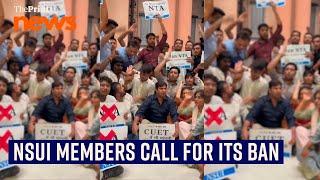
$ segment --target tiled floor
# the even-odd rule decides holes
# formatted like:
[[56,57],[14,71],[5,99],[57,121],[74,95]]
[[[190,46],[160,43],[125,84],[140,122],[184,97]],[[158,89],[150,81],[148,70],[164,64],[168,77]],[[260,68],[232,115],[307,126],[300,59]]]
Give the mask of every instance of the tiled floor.
[[[197,170],[189,168],[183,165],[123,165],[125,170],[123,174],[117,178],[113,178],[110,180],[181,180],[198,180],[199,174]],[[89,180],[95,180],[95,172],[91,169],[87,169],[80,165],[20,165],[21,171],[19,175],[12,178],[7,179],[12,180],[18,179],[21,180],[34,180],[38,179],[45,180],[66,179]],[[304,178],[298,169],[298,161],[294,158],[286,159],[284,165],[239,165],[237,172],[234,176],[230,177],[231,180],[268,180],[272,179],[281,180],[303,180]]]

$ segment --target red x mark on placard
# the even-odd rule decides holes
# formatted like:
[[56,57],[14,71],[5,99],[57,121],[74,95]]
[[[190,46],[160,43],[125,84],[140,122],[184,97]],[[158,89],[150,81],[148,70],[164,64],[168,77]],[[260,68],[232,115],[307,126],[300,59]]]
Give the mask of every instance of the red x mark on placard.
[[3,136],[0,136],[0,150],[3,149],[8,153],[9,149],[8,144],[8,139],[12,137],[12,135],[10,131],[8,129],[4,134]]
[[116,114],[115,116],[114,112],[116,109],[117,108],[115,104],[114,104],[109,108],[105,105],[102,106],[101,109],[103,112],[101,115],[102,115],[101,120],[103,121],[107,121],[105,120],[109,117],[113,120],[117,119],[116,118]]
[[4,119],[5,117],[10,120],[11,120],[12,116],[10,113],[11,110],[13,110],[13,106],[11,105],[9,105],[9,106],[5,108],[1,105],[0,106],[0,121]]
[[218,136],[214,139],[216,140],[220,140],[222,139]]
[[101,140],[111,140],[115,138],[116,140],[117,138],[116,139],[116,134],[112,129],[105,137],[101,132],[99,138]]
[[214,121],[219,125],[220,125],[224,122],[223,121],[220,117],[220,115],[224,112],[222,108],[220,107],[215,111],[214,112],[211,108],[207,108],[205,112],[208,114],[206,122],[205,121],[206,126],[210,126],[213,121],[214,123]]

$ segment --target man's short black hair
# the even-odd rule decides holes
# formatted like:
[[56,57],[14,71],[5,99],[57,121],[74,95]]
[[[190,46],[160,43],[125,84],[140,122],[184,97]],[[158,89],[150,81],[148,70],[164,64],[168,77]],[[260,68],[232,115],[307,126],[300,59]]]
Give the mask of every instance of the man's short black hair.
[[96,43],[91,43],[90,42],[89,47],[93,46],[97,46],[98,48],[98,44]]
[[53,82],[51,86],[52,90],[57,87],[58,87],[62,86],[63,88],[63,83],[59,81],[57,81],[57,80]]
[[199,42],[197,42],[193,44],[193,48],[196,46],[200,46],[202,50],[202,44]]
[[28,40],[24,43],[24,47],[28,46],[28,47],[32,48],[36,48],[36,42],[35,41],[31,39],[26,39]]
[[272,79],[269,83],[269,89],[273,88],[271,87],[282,86],[282,83],[277,79]]
[[293,30],[291,34],[291,37],[294,33],[298,33],[300,38],[301,36],[301,32],[296,30]]
[[225,16],[225,12],[221,9],[217,7],[214,7],[212,11],[212,14],[210,15],[214,16],[218,14],[218,15]]
[[171,68],[170,66],[169,73],[172,69],[176,69],[178,72],[179,75],[180,73],[180,69],[176,66],[172,66]]
[[13,22],[7,19],[4,19],[4,21],[2,25],[2,27],[6,26],[10,26],[13,27],[14,26]]
[[66,68],[64,72],[64,73],[70,69],[72,69],[76,75],[77,71],[76,68],[72,66],[70,66]]
[[136,40],[132,40],[128,42],[127,47],[135,48],[139,48],[139,44]]
[[47,74],[49,71],[50,70],[48,66],[44,64],[41,64],[37,67],[36,72],[38,73]]
[[145,73],[148,74],[153,72],[153,66],[150,64],[143,64],[140,70],[141,73]]
[[259,32],[261,28],[265,27],[269,29],[269,26],[265,23],[263,23],[258,26],[258,30]]
[[8,86],[8,82],[9,83],[7,79],[5,78],[6,77],[0,76],[0,82],[2,82],[6,84],[6,86]]
[[288,66],[292,65],[293,67],[294,65],[295,70],[299,69],[298,68],[296,64],[291,62],[287,63],[284,67],[285,70]]
[[77,39],[73,39],[72,38],[71,43],[74,41],[78,42],[76,43],[78,44],[81,42]]
[[250,41],[250,39],[251,39],[249,34],[247,33],[249,32],[239,31],[241,32],[237,33],[236,39],[240,39],[248,41]]
[[220,54],[217,58],[217,65],[219,68],[221,61],[230,61],[231,63],[232,59],[232,58],[230,54],[226,52],[224,52]]
[[251,29],[249,28],[243,28],[239,31],[246,33],[251,37],[253,33]]
[[165,81],[162,80],[158,81],[155,85],[156,90],[157,89],[161,87],[165,87],[163,86],[167,87],[167,85]]
[[48,36],[51,37],[53,36],[49,33],[46,33],[42,35],[42,39],[43,39]]
[[108,19],[107,26],[114,25],[112,26],[118,27],[118,23],[114,20],[112,19]]
[[133,40],[138,42],[140,45],[142,41],[140,37],[135,36],[134,38],[133,36]]
[[216,83],[218,83],[218,78],[212,74],[206,73],[208,74],[204,74],[203,81],[210,80]]
[[216,95],[220,97],[222,97],[222,96],[224,92],[224,86],[228,83],[225,81],[218,81],[217,86]]
[[113,58],[111,63],[110,64],[112,72],[114,69],[115,64],[119,64],[123,65],[124,63],[123,59],[121,57],[117,56]]
[[182,42],[180,43],[183,44],[183,40],[178,38],[178,40],[177,38],[174,42],[175,45],[177,41],[178,41]]
[[110,85],[112,84],[112,80],[108,77],[106,76],[102,76],[99,78],[99,82],[101,82],[99,83],[106,82]]
[[313,40],[317,39],[315,38],[320,38],[320,34],[315,35],[313,36]]
[[253,60],[253,62],[250,67],[251,67],[252,70],[261,71],[265,70],[265,69],[267,66],[267,61],[264,59],[257,59]]
[[153,37],[157,36],[153,33],[149,33],[146,35],[146,39],[147,39],[151,36],[155,36]]

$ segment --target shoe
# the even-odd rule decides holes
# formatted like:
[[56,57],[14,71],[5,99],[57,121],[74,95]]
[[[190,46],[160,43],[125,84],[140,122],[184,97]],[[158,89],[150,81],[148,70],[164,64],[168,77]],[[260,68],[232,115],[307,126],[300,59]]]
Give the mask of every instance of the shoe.
[[8,177],[11,177],[16,175],[20,172],[20,168],[18,166],[14,166],[9,168],[8,168],[0,171],[0,179],[4,179]]
[[116,166],[116,167],[103,171],[103,175],[102,180],[107,180],[108,178],[120,176],[124,171],[124,168],[121,166]]

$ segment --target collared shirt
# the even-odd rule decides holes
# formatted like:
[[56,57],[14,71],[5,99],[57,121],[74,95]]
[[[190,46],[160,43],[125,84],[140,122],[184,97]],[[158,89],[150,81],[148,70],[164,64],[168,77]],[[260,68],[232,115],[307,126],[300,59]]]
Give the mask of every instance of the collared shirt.
[[34,61],[38,61],[40,64],[44,64],[50,67],[52,67],[54,63],[54,58],[55,56],[62,44],[63,39],[63,35],[61,34],[59,34],[59,36],[57,40],[52,47],[48,50],[44,48],[44,47],[40,49],[35,53],[34,57]]
[[150,79],[149,79],[146,81],[142,82],[139,75],[136,75],[131,83],[127,85],[127,89],[131,89],[131,95],[134,97],[140,97],[143,99],[134,103],[138,105],[142,104],[143,100],[149,96],[154,94],[155,90],[155,83]]
[[219,81],[225,81],[230,84],[232,84],[233,80],[229,71],[226,76],[218,67],[214,67],[210,66],[206,71],[205,69],[205,73],[212,74],[216,77],[217,77]]
[[[46,79],[42,80],[44,81],[38,82],[38,81],[35,74],[32,74],[28,82],[24,84],[23,83],[22,89],[24,90],[28,90],[27,93],[30,98],[36,96],[40,98],[42,98],[50,94],[51,90],[51,83]],[[35,104],[37,103],[36,101]]]
[[293,115],[294,113],[289,101],[285,99],[281,99],[277,104],[276,106],[273,106],[271,99],[269,96],[263,96],[255,103],[253,107],[250,111],[246,118],[249,121],[258,123],[263,126],[269,128],[281,128],[281,123],[284,117],[287,120],[289,127],[293,127],[295,122],[295,119]]
[[275,32],[267,41],[260,39],[253,43],[249,48],[248,52],[248,56],[254,55],[254,57],[255,59],[260,58],[264,59],[268,62],[272,61],[271,60],[271,58],[272,50],[276,43],[276,41],[279,37],[281,33],[282,29],[282,25],[277,25],[277,28]]
[[226,52],[231,56],[232,63],[231,61],[231,67],[235,67],[234,66],[237,62],[242,60],[242,61],[246,59],[246,49],[240,51],[236,50],[235,44],[235,40],[228,40],[224,41],[224,44],[226,48]]
[[[106,60],[107,57],[111,55],[111,44],[108,42],[106,43],[102,45],[101,44],[100,51],[100,57],[101,61],[102,61]],[[100,39],[106,35],[102,30],[100,34]]]
[[23,47],[15,47],[13,50],[15,57],[17,57],[17,58],[19,62],[19,68],[22,69],[25,65],[30,64],[31,64],[32,60],[32,56],[30,55],[31,56],[27,56],[23,55]]
[[117,82],[123,85],[124,83],[124,77],[121,73],[120,76],[119,80],[117,76],[113,71],[109,70],[105,70],[100,74],[100,78],[101,77],[105,76],[111,79],[113,83],[114,82]]
[[127,54],[126,47],[121,47],[117,49],[119,57],[121,57],[121,58],[124,62],[123,67],[124,71],[131,65],[135,64],[137,60],[137,56],[136,55],[129,57]]
[[70,101],[66,98],[62,96],[58,104],[56,104],[52,95],[49,95],[42,99],[36,107],[33,113],[33,116],[43,119],[49,122],[56,123],[64,122],[63,121],[63,116],[66,114],[67,117],[70,123],[74,121],[74,115]]
[[289,84],[283,80],[283,77],[278,80],[282,83],[282,94],[283,98],[285,98],[289,100],[290,100],[293,94],[294,89],[296,84],[294,81],[290,84]]
[[177,108],[174,102],[171,98],[167,97],[165,97],[162,103],[163,104],[160,104],[156,95],[155,94],[150,96],[143,102],[143,103],[138,110],[136,114],[136,116],[143,117],[141,118],[146,119],[154,123],[167,123],[167,116],[170,115],[173,121],[177,123],[178,117]]
[[[0,44],[0,62],[2,59],[3,61],[6,56],[7,58],[8,48],[8,44],[6,39],[4,42]],[[1,32],[0,35],[1,37]]]
[[149,47],[142,49],[138,55],[138,62],[142,61],[143,63],[150,64],[154,67],[156,67],[158,64],[158,57],[159,55],[162,51],[164,47],[165,43],[167,39],[167,34],[163,34],[163,35],[159,43],[153,48]]

